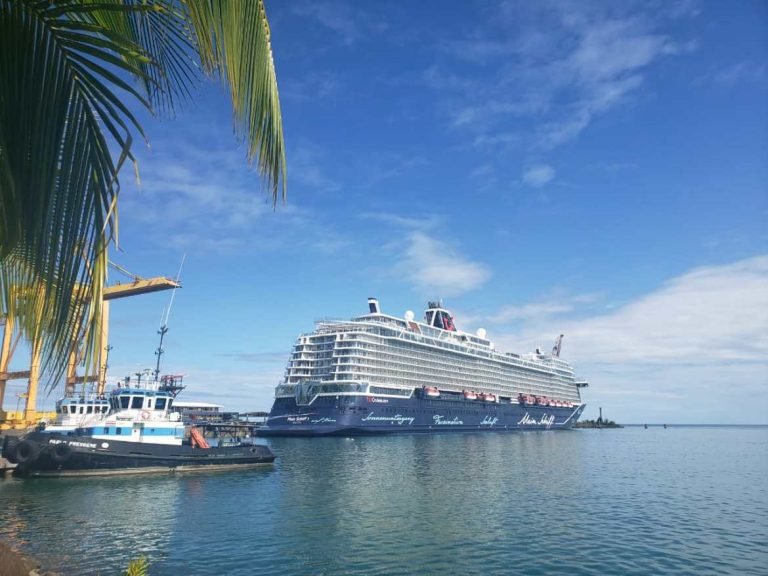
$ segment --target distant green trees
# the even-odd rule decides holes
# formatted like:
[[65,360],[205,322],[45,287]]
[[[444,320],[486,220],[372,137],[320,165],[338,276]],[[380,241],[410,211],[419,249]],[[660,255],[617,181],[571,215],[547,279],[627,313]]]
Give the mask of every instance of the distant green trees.
[[619,428],[624,427],[617,424],[613,421],[608,419],[601,419],[599,418],[595,420],[583,420],[576,423],[575,428]]

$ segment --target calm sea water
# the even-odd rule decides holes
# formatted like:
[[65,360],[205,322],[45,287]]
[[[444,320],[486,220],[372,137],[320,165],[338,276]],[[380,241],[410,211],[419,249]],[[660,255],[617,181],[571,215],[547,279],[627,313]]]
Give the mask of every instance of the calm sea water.
[[151,575],[208,574],[573,574],[768,574],[768,428],[628,428],[620,430],[309,439],[273,439],[269,443],[280,459],[273,468],[245,472],[101,479],[41,479],[0,481],[0,537],[65,574],[118,574],[130,559],[144,553],[151,559]]

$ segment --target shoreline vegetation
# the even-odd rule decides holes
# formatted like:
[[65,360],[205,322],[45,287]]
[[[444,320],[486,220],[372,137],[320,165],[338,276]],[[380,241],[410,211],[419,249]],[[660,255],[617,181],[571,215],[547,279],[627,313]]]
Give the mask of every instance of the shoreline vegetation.
[[623,426],[618,424],[611,420],[598,418],[597,420],[585,420],[577,422],[574,426],[574,428],[596,429],[611,428],[623,428]]

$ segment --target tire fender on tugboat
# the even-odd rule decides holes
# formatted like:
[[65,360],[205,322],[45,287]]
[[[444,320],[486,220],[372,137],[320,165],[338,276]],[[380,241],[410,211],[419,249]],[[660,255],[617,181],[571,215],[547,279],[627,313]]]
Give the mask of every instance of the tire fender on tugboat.
[[72,453],[72,449],[69,445],[64,443],[60,443],[53,447],[51,451],[51,457],[54,461],[58,463],[62,463],[69,459]]
[[16,457],[16,448],[19,442],[18,438],[14,437],[6,436],[4,440],[2,451],[2,456],[9,462],[13,464],[17,464]]
[[38,455],[40,448],[38,444],[30,440],[21,440],[15,448],[14,458],[15,456],[16,463],[21,464],[34,460]]

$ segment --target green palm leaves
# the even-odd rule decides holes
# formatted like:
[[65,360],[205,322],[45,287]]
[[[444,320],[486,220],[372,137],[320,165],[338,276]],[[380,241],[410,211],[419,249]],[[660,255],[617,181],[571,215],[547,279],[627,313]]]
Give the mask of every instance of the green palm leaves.
[[[75,335],[85,333],[90,354],[94,355],[98,336],[89,328],[97,322],[106,272],[106,248],[116,238],[120,172],[126,161],[133,161],[132,148],[135,136],[145,136],[131,109],[138,103],[151,110],[172,111],[177,102],[189,97],[189,88],[199,77],[200,68],[208,77],[221,79],[231,93],[238,137],[246,141],[249,161],[256,160],[275,203],[285,192],[285,154],[279,101],[266,16],[262,1],[173,1],[64,0],[53,3],[39,0],[0,0],[0,285],[3,313],[13,312],[22,319],[21,325],[41,327],[46,368],[63,369]],[[19,298],[19,294],[40,294],[39,285],[45,286],[45,298]]]

